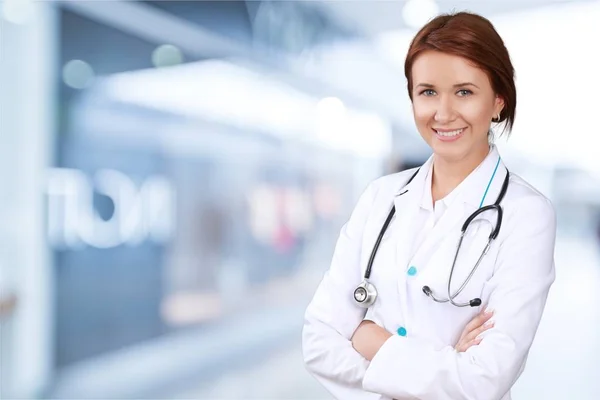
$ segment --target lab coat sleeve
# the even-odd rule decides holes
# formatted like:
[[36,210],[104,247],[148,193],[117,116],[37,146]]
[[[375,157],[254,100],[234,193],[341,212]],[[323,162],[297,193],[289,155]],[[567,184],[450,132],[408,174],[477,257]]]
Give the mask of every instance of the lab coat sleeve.
[[495,327],[484,333],[482,343],[458,354],[451,346],[436,349],[433,344],[418,338],[394,336],[387,340],[370,363],[363,380],[363,387],[367,390],[380,393],[396,399],[440,400],[445,399],[500,399],[507,393],[518,378],[524,368],[528,353],[538,327],[550,287],[555,279],[554,252],[556,229],[555,211],[549,201],[540,196],[533,196],[516,201],[511,230],[500,245],[493,275],[488,282],[490,293],[488,307],[494,310]]
[[363,230],[374,198],[373,183],[362,194],[348,222],[342,228],[335,248],[331,265],[317,289],[306,311],[302,337],[303,356],[307,370],[337,399],[348,399],[355,398],[358,392],[363,393],[362,382],[368,363],[352,346],[350,339],[365,315],[365,310],[355,305],[353,301],[353,291],[362,278],[360,262]]

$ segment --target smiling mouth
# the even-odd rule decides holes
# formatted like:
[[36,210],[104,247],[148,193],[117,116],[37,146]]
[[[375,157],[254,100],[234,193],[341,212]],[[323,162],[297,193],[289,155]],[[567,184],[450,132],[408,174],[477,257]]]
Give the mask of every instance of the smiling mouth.
[[449,138],[454,137],[459,135],[463,132],[465,128],[459,128],[461,129],[451,130],[439,130],[433,129],[434,132],[438,135],[443,137],[447,137]]

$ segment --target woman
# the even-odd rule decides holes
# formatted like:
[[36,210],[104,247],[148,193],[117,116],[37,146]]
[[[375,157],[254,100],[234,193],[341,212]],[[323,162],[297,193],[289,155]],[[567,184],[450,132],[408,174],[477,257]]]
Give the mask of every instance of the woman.
[[[434,154],[421,168],[382,177],[369,185],[340,234],[331,265],[306,312],[303,334],[303,351],[307,368],[337,399],[510,399],[510,389],[522,372],[555,275],[553,256],[556,230],[555,213],[551,203],[524,180],[507,170],[491,140],[491,122],[511,130],[515,117],[516,95],[513,67],[504,44],[489,20],[476,15],[464,12],[436,17],[418,32],[412,42],[404,65],[416,126]],[[474,211],[495,204],[501,207],[488,207],[473,218],[461,240],[461,228]],[[361,285],[375,245],[381,235],[368,280]],[[488,240],[495,229],[499,230],[487,249]],[[372,290],[373,284],[378,296],[367,296]],[[386,219],[390,224],[381,232]]]

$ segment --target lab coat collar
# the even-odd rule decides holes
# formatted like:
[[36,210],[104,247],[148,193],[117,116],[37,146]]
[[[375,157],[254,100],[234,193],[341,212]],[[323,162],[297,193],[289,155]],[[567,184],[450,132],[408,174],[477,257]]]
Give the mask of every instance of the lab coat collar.
[[[424,185],[423,184],[421,203],[421,208],[430,212],[434,210],[432,194],[432,168],[429,168]],[[441,204],[446,209],[451,206],[453,201],[462,188],[462,183],[453,190],[443,198],[438,200],[435,204]]]
[[460,190],[457,196],[465,203],[477,208],[492,204],[495,202],[501,189],[507,170],[501,159],[496,146],[492,144],[488,155],[478,167],[468,175],[466,179],[459,185]]
[[[419,169],[416,175],[411,182],[398,189],[395,196],[403,196],[409,192],[412,194],[417,193],[422,193],[422,190],[427,179],[427,175],[433,161],[433,154]],[[408,181],[414,172],[407,176]]]
[[[506,168],[500,157],[499,153],[496,146],[491,143],[489,153],[479,166],[466,177],[453,192],[457,191],[455,200],[464,202],[478,208],[495,202],[507,172]],[[413,180],[408,184],[398,190],[395,196],[406,196],[409,192],[412,199],[417,194],[423,194],[427,180],[427,176],[432,166],[434,156],[432,155],[422,166]]]

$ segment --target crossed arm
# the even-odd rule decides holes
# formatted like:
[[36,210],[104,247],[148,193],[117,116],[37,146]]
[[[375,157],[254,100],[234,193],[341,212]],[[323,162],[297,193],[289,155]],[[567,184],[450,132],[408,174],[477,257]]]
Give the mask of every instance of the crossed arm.
[[[371,361],[379,350],[387,340],[393,336],[393,335],[374,322],[369,320],[363,320],[354,333],[351,338],[352,347],[367,360]],[[471,347],[480,344],[482,340],[481,333],[493,328],[495,322],[491,319],[493,315],[493,311],[487,312],[483,309],[479,314],[474,317],[465,327],[457,343],[454,347],[457,352],[465,352]]]

